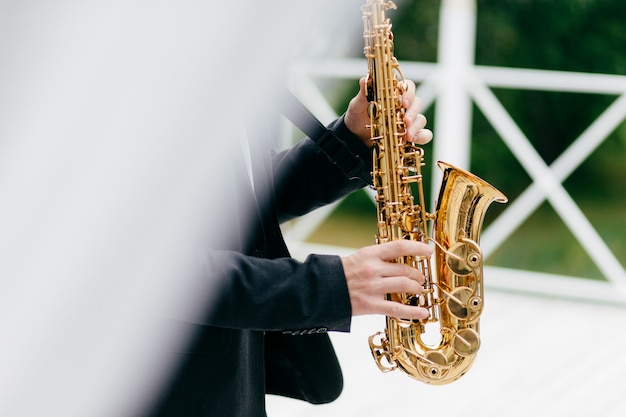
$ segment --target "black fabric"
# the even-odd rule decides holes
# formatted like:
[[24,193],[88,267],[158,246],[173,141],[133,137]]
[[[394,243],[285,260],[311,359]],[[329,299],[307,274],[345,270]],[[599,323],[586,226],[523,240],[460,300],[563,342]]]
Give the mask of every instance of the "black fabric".
[[326,333],[317,333],[302,335],[286,334],[275,332],[269,332],[265,336],[266,386],[267,393],[280,395],[307,401],[314,404],[320,404],[332,402],[339,396],[343,388],[343,379],[341,369],[333,348]]
[[[341,370],[327,331],[350,331],[351,306],[340,257],[328,255],[311,255],[305,261],[292,260],[282,237],[279,222],[299,216],[338,199],[366,185],[369,174],[367,165],[355,176],[347,176],[345,166],[332,159],[308,138],[281,153],[271,153],[264,142],[251,137],[250,142],[254,165],[254,189],[245,181],[235,182],[219,198],[224,218],[233,236],[220,247],[214,247],[204,253],[201,274],[218,283],[207,296],[212,301],[203,314],[185,318],[180,326],[192,326],[196,337],[183,351],[166,353],[166,360],[174,358],[179,362],[179,367],[153,406],[145,415],[165,417],[264,417],[266,392],[317,403],[331,402],[340,394],[343,384]],[[328,126],[355,155],[365,156],[369,150],[346,127],[341,118]],[[243,172],[245,167],[233,165],[233,172]],[[255,132],[264,130],[255,125]]]
[[179,361],[179,367],[168,383],[163,393],[158,400],[145,415],[150,416],[183,417],[265,417],[264,366],[263,358],[258,356],[258,351],[263,352],[264,336],[262,332],[241,331],[209,326],[203,326],[197,329],[195,340],[188,347],[178,352],[173,352],[165,356],[166,360],[175,359]]
[[290,90],[285,89],[282,96],[281,105],[282,113],[304,133],[309,136],[329,159],[335,161],[342,166],[347,177],[351,178],[360,175],[364,170],[364,163],[360,156],[351,151],[347,144],[338,137],[334,132],[323,125],[293,94]]

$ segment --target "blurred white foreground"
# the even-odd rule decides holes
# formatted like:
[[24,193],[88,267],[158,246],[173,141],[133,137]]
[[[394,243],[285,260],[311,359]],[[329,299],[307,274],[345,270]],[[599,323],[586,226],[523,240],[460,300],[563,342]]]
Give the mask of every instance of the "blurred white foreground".
[[51,1],[0,1],[0,417],[53,417],[132,416],[168,371],[170,364],[149,362],[145,353],[154,347],[180,342],[185,335],[168,335],[153,320],[177,307],[199,308],[211,298],[211,282],[190,282],[189,255],[198,242],[228,236],[218,217],[220,189],[229,183],[219,172],[230,144],[231,129],[245,106],[255,106],[261,111],[292,54],[315,39],[313,25],[332,10],[332,20],[344,16],[338,6],[327,0],[308,5],[286,0],[173,1],[117,0],[104,2],[69,0]]

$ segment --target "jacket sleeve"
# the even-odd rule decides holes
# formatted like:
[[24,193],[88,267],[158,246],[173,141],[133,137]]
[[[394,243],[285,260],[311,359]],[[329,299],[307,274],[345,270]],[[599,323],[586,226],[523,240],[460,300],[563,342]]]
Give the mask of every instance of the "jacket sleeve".
[[259,207],[263,214],[256,227],[242,226],[242,248],[231,250],[218,250],[226,248],[215,248],[204,253],[205,261],[201,272],[202,276],[216,283],[213,287],[209,313],[194,321],[200,324],[226,328],[301,333],[304,332],[349,331],[351,322],[351,304],[341,259],[331,255],[311,255],[303,261],[290,258],[279,231],[278,221],[284,221],[334,201],[366,185],[370,179],[371,162],[370,150],[347,129],[342,117],[329,126],[355,155],[364,159],[361,172],[346,175],[347,168],[341,160],[333,160],[310,139],[304,139],[290,149],[273,156],[270,175],[274,187],[266,202],[261,197]]
[[207,318],[203,324],[229,328],[289,332],[293,331],[302,332],[349,331],[351,320],[351,306],[346,282],[340,258],[332,255],[311,255],[303,262],[288,258],[270,259],[258,258],[230,251],[211,251],[206,254],[205,273],[218,278],[215,290],[218,295],[214,298]]
[[343,116],[328,126],[347,147],[354,157],[362,162],[360,171],[349,173],[352,167],[347,160],[334,159],[309,138],[304,139],[289,149],[275,155],[273,161],[275,184],[275,200],[278,217],[281,223],[309,212],[317,208],[333,202],[350,193],[371,183],[371,171],[372,163],[371,150],[346,127]]

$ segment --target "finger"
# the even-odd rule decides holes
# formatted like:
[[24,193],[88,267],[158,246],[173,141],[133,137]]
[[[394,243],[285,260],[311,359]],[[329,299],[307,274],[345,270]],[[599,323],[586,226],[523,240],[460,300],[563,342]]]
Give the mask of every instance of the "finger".
[[405,277],[422,284],[426,281],[423,273],[419,270],[413,267],[403,263],[398,263],[386,262],[380,272],[381,276],[385,278],[398,277]]
[[359,81],[359,91],[353,99],[350,104],[357,107],[356,111],[366,111],[367,105],[368,105],[367,100],[367,95],[366,91],[367,89],[366,82],[366,77],[362,77]]
[[429,314],[428,310],[422,307],[407,305],[392,301],[380,300],[373,308],[380,314],[392,317],[410,320],[420,320],[428,318]]
[[359,94],[364,95],[362,96],[367,96],[366,88],[367,82],[367,77],[361,77],[359,80]]
[[427,119],[425,115],[420,113],[415,116],[415,120],[409,125],[410,133],[414,134],[426,128],[427,123]]
[[422,114],[417,114],[414,120],[409,124],[407,124],[407,133],[408,139],[414,142],[419,138],[421,139],[420,135],[422,135],[424,139],[428,137],[423,135],[433,134],[427,129],[425,129],[427,122],[426,117]]
[[389,261],[405,256],[415,256],[430,257],[433,252],[432,248],[423,242],[407,240],[397,240],[388,242],[377,245],[371,247],[377,257],[382,260]]
[[421,294],[423,289],[422,285],[417,281],[411,279],[404,276],[399,276],[397,277],[389,277],[378,280],[379,285],[378,292],[382,294],[396,293]]
[[408,139],[412,142],[417,144],[421,144],[423,145],[428,143],[432,140],[433,136],[433,134],[431,130],[427,129],[422,129],[414,133],[409,133],[408,135]]
[[370,137],[371,135],[368,126],[370,120],[368,113],[368,104],[366,92],[366,77],[362,77],[359,81],[359,91],[350,102],[344,118],[345,124],[351,132],[361,139],[366,146],[370,146],[372,145]]
[[[414,82],[410,80],[404,80],[405,91],[402,96],[402,106],[407,110],[411,108],[415,101],[415,95],[416,87]],[[421,102],[419,102],[420,107],[421,109]]]
[[[418,118],[422,109],[422,102],[420,98],[414,96],[410,98],[405,95],[404,97],[404,101],[411,100],[405,108],[404,117],[405,124],[409,125],[413,124]],[[420,126],[424,128],[424,125]]]

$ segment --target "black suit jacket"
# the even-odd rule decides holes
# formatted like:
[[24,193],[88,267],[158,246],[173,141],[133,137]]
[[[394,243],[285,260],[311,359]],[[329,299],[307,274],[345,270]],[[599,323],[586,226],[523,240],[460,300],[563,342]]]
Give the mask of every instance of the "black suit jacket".
[[[282,395],[317,403],[329,402],[337,398],[343,387],[341,369],[326,331],[350,331],[351,305],[341,261],[338,256],[311,255],[303,262],[291,258],[281,233],[280,223],[332,202],[369,183],[371,164],[370,151],[346,127],[341,117],[329,126],[357,158],[363,158],[363,170],[356,175],[340,160],[336,160],[307,137],[286,151],[271,154],[263,142],[254,139],[254,132],[249,130],[254,165],[254,191],[245,177],[218,199],[226,207],[224,215],[233,239],[205,253],[203,274],[218,283],[213,301],[199,324],[181,324],[194,327],[196,337],[185,351],[175,353],[180,359],[180,367],[151,415],[186,417],[206,416],[245,417],[265,416],[265,393]],[[243,166],[233,163],[236,170],[243,170]]]

